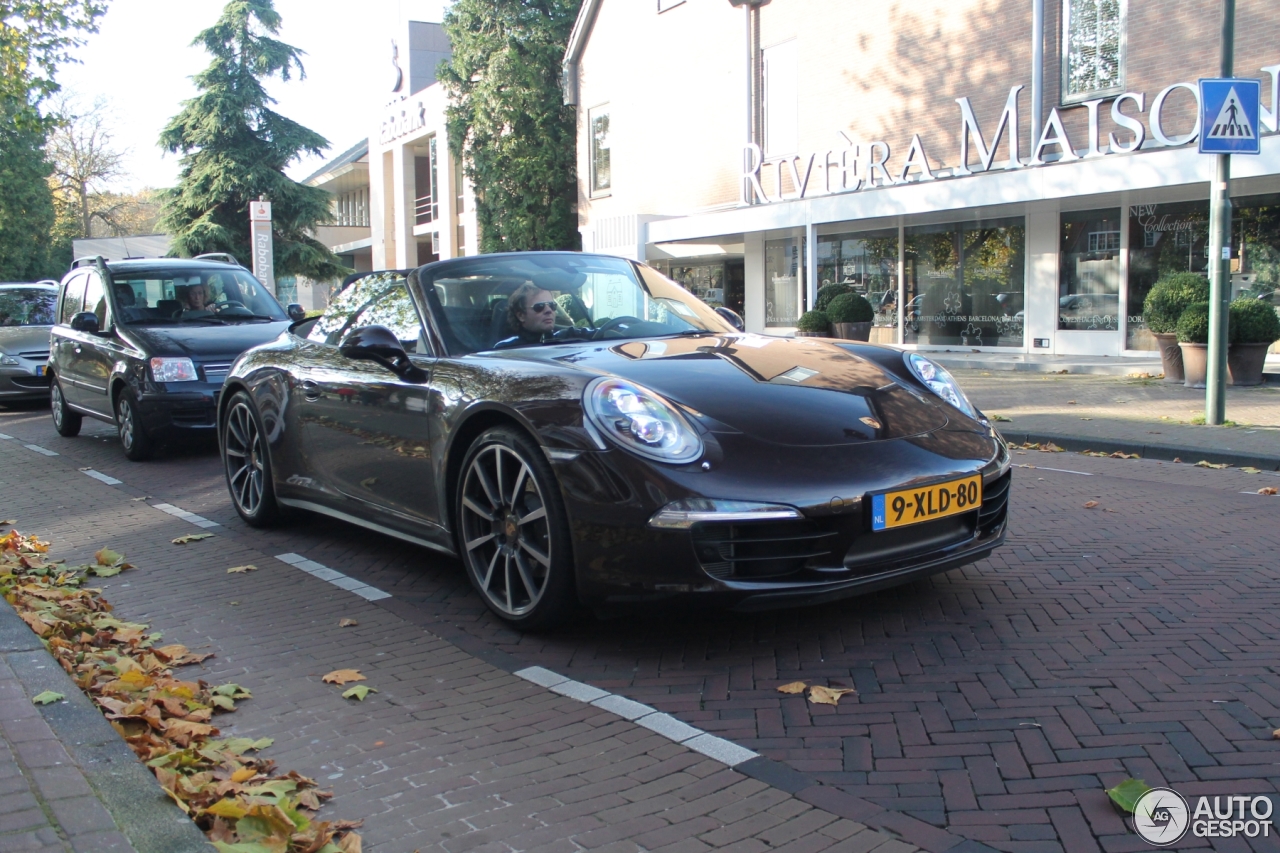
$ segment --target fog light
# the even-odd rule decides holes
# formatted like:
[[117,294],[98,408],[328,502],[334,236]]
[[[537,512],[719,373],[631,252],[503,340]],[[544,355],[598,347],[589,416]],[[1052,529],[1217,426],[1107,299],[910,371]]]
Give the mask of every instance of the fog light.
[[687,529],[697,522],[736,522],[803,519],[799,510],[786,505],[730,500],[721,500],[701,498],[687,498],[667,504],[649,520],[648,527],[656,529]]

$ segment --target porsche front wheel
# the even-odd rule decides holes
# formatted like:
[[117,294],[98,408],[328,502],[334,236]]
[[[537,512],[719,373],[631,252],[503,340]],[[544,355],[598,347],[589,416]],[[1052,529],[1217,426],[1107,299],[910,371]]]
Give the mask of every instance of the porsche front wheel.
[[567,521],[553,473],[537,445],[522,432],[509,428],[494,428],[479,436],[468,452],[457,487],[455,517],[458,521],[458,546],[472,584],[495,614],[511,625],[525,630],[549,628],[566,620],[576,602],[572,552]]
[[243,520],[253,527],[265,527],[279,523],[283,518],[280,508],[275,499],[270,460],[260,419],[250,397],[240,390],[232,398],[221,425],[221,446],[227,483],[234,507]]

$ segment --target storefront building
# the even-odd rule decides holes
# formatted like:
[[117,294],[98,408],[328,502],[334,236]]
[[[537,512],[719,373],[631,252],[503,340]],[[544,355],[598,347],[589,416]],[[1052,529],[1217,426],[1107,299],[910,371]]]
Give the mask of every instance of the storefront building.
[[[919,0],[875,3],[864,0],[586,0],[565,57],[565,99],[579,108],[580,223],[585,248],[649,261],[705,298],[741,311],[751,331],[788,334],[825,283],[846,282],[867,296],[876,310],[873,340],[918,347],[1115,356],[1149,354],[1155,344],[1140,315],[1147,290],[1165,272],[1206,270],[1210,157],[1198,153],[1197,77],[1217,76],[1221,0]],[[1237,294],[1275,294],[1280,285],[1280,138],[1276,132],[1280,79],[1280,19],[1271,0],[1237,0],[1235,75],[1262,81],[1261,156],[1233,157],[1232,290]]]

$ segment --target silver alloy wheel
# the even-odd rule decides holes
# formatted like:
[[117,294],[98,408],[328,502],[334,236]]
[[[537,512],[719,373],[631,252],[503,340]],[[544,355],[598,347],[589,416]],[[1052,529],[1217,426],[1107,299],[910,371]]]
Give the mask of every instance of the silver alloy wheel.
[[502,444],[491,444],[474,455],[464,475],[461,503],[463,544],[466,562],[476,584],[494,607],[507,616],[520,617],[530,612],[537,605],[546,589],[552,559],[550,527],[542,492],[528,464],[512,449]]
[[52,418],[56,429],[60,432],[63,428],[63,402],[61,390],[56,381],[51,385],[51,400]]
[[131,450],[135,441],[136,425],[133,411],[127,395],[121,394],[117,404],[117,416],[119,433],[122,445],[126,451]]
[[247,404],[241,402],[235,404],[227,415],[224,443],[227,472],[231,495],[239,510],[247,515],[255,515],[262,505],[265,470],[262,459],[263,451],[261,435],[254,417]]

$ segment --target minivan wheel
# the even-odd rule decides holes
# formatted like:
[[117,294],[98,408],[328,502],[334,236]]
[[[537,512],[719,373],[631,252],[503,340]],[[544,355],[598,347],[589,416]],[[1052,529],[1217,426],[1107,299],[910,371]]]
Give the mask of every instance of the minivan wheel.
[[116,422],[122,447],[127,458],[133,461],[143,461],[151,457],[154,447],[153,440],[140,423],[136,397],[130,389],[126,387],[118,394],[115,407]]
[[274,494],[270,457],[267,450],[260,418],[249,395],[239,390],[232,398],[220,426],[220,444],[228,487],[236,512],[251,526],[264,527],[277,524],[284,519]]
[[566,620],[576,605],[574,566],[567,518],[552,469],[535,443],[519,430],[504,427],[488,430],[473,443],[465,459],[457,488],[454,517],[458,520],[458,546],[471,583],[496,615],[515,627],[526,630],[549,628]]
[[63,437],[75,437],[81,432],[83,417],[69,408],[62,392],[58,381],[55,377],[51,384],[51,411],[53,423],[57,432]]

